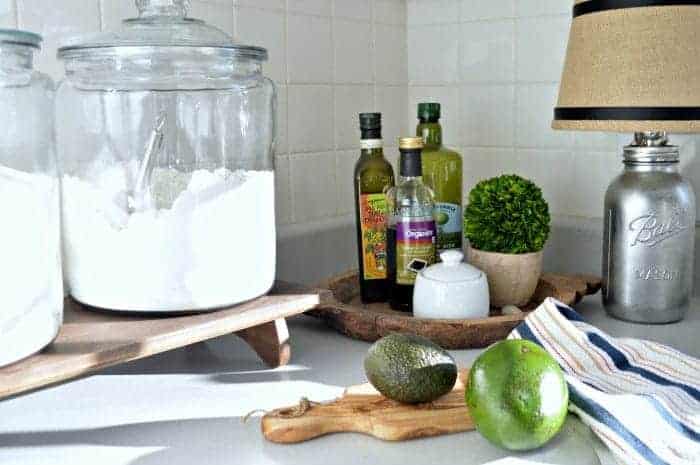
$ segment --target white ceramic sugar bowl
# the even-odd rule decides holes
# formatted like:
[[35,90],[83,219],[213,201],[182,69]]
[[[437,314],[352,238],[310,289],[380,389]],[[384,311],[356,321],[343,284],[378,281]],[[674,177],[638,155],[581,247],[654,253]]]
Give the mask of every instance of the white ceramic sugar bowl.
[[439,254],[442,262],[431,266],[421,271],[416,278],[413,300],[413,312],[415,317],[430,319],[475,319],[489,317],[489,293],[486,275],[480,270],[473,266],[463,262],[464,254],[459,250],[449,250]]

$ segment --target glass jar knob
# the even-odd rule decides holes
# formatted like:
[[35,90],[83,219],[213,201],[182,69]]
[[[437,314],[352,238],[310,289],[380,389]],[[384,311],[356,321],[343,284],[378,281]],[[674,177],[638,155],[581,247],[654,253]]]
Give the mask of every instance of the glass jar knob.
[[163,16],[185,17],[190,7],[191,0],[136,0],[136,6],[139,11],[139,16],[142,18],[146,17]]

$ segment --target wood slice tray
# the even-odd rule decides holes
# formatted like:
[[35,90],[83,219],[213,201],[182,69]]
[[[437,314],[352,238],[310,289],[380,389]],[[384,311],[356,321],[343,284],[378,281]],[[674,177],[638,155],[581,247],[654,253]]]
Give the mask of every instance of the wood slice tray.
[[349,337],[369,342],[373,342],[388,334],[395,332],[406,332],[426,337],[446,349],[459,349],[482,348],[505,338],[525,317],[548,297],[552,297],[568,305],[574,305],[588,295],[593,295],[600,290],[602,282],[599,277],[588,275],[545,274],[541,277],[534,295],[529,304],[522,309],[523,313],[515,315],[502,315],[499,309],[492,309],[490,318],[467,320],[440,320],[415,318],[411,314],[392,310],[386,303],[364,305],[360,302],[358,273],[356,270],[339,275],[321,283],[321,305],[306,314],[322,319],[328,326]]
[[319,294],[291,284],[278,282],[268,295],[243,304],[213,312],[165,317],[161,316],[98,312],[92,311],[71,299],[65,300],[64,323],[56,339],[44,350],[26,359],[0,369],[0,399],[6,398],[85,375],[100,369],[153,355],[221,336],[234,333],[244,339],[268,365],[275,367],[288,363],[290,356],[289,336],[285,318],[308,311],[319,303]]

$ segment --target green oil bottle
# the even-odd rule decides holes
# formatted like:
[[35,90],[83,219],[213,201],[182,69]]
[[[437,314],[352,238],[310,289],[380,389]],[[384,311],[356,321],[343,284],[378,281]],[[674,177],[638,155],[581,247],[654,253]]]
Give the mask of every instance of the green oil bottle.
[[432,189],[435,195],[435,216],[437,223],[437,245],[438,253],[450,249],[461,249],[463,224],[462,211],[462,184],[463,180],[462,167],[462,158],[460,154],[443,146],[442,141],[442,128],[440,124],[441,108],[440,103],[419,103],[418,108],[418,116],[419,122],[416,135],[423,138],[424,146],[422,155],[423,167],[423,179],[426,185]]
[[387,191],[394,186],[394,170],[384,156],[381,129],[381,113],[363,113],[359,115],[361,134],[361,152],[354,171],[354,181],[356,222],[361,297],[362,303],[384,302],[388,299],[387,239],[388,218],[390,213],[387,198]]

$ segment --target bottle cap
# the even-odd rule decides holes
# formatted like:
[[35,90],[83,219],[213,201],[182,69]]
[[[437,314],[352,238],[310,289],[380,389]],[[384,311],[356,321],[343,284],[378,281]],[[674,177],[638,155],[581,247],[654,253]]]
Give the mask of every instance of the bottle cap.
[[420,150],[424,148],[423,139],[420,137],[403,137],[399,139],[399,149],[408,150]]
[[441,104],[432,102],[434,103],[422,103],[418,104],[418,118],[423,121],[436,122],[440,119],[441,115]]
[[361,113],[359,116],[360,124],[360,128],[363,130],[372,130],[381,128],[381,113]]

